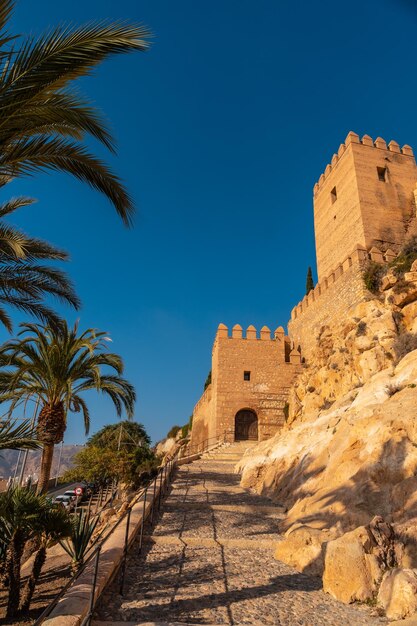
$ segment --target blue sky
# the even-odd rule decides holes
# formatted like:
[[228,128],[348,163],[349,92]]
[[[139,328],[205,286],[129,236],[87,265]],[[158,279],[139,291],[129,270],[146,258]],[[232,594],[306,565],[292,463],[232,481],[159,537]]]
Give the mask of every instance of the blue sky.
[[[304,294],[307,265],[315,265],[312,207],[312,187],[349,130],[417,146],[417,75],[417,3],[395,0],[300,3],[287,0],[103,0],[19,0],[12,23],[16,32],[39,32],[62,21],[75,23],[104,18],[119,18],[146,23],[155,34],[151,51],[110,60],[79,86],[105,111],[118,141],[118,157],[113,157],[94,144],[97,153],[106,157],[128,185],[138,207],[134,230],[126,230],[104,198],[68,177],[54,174],[16,181],[2,191],[4,198],[23,193],[39,198],[36,207],[22,209],[14,221],[33,235],[41,236],[70,251],[72,258],[68,268],[84,304],[79,316],[83,327],[94,326],[112,334],[114,350],[125,358],[127,377],[136,385],[138,396],[136,419],[143,422],[154,440],[162,437],[172,424],[186,422],[201,392],[210,364],[212,342],[218,323],[276,327],[287,323],[291,309]],[[116,420],[111,403],[91,395],[92,430]],[[65,442],[78,443],[85,440],[81,418],[72,416]],[[77,317],[71,310],[61,309],[70,322]]]

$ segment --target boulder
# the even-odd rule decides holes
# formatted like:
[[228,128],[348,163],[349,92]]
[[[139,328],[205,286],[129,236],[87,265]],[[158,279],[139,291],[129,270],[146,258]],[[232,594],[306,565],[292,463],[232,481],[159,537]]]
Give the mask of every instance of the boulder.
[[411,303],[404,306],[402,310],[403,318],[403,322],[406,330],[413,333],[417,332],[417,301]]
[[323,579],[323,589],[336,599],[346,603],[371,600],[375,597],[386,568],[396,565],[393,528],[377,515],[369,525],[359,527],[328,543],[326,547],[325,564]]
[[393,291],[387,292],[393,304],[401,308],[408,304],[417,300],[417,285],[416,280],[412,282],[408,282],[402,291],[397,292]]
[[390,619],[403,619],[414,614],[417,610],[417,569],[401,569],[395,568],[385,573],[378,593],[377,601],[378,605],[384,609],[387,617]]
[[324,567],[323,553],[325,549],[326,544],[337,537],[342,533],[336,529],[320,529],[305,525],[301,525],[289,529],[285,534],[285,538],[277,546],[275,552],[275,558],[284,562],[301,572],[304,572],[314,576],[322,576]]
[[396,284],[398,279],[397,278],[393,273],[388,273],[382,278],[381,283],[381,290],[384,291],[392,287]]

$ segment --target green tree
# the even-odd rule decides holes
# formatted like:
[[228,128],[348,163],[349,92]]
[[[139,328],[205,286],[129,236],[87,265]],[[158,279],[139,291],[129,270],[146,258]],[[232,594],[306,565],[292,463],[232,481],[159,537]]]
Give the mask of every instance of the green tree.
[[126,483],[134,487],[139,486],[147,476],[153,472],[158,465],[158,460],[153,451],[146,445],[130,449],[122,447],[119,451],[113,448],[105,448],[87,444],[84,448],[77,453],[73,460],[73,467],[64,474],[64,480],[70,482],[84,480],[102,485],[113,479]]
[[310,291],[314,289],[314,283],[313,278],[312,271],[311,267],[308,267],[308,269],[306,281],[306,295],[308,295]]
[[119,456],[116,450],[99,447],[91,445],[87,445],[78,452],[74,457],[72,461],[73,466],[66,472],[63,477],[66,482],[71,482],[85,480],[85,481],[100,484],[104,484],[110,479],[116,478],[119,479],[121,474],[121,466],[120,459],[124,451]]
[[212,381],[212,370],[210,370],[207,376],[204,386],[204,392],[211,383]]
[[27,236],[20,230],[6,223],[3,218],[11,214],[19,208],[34,203],[32,199],[20,197],[0,205],[0,321],[8,330],[12,332],[12,323],[7,309],[11,307],[34,316],[41,321],[54,325],[59,324],[59,319],[55,312],[45,305],[45,296],[51,296],[69,304],[75,308],[79,308],[80,302],[68,277],[62,271],[45,263],[45,261],[67,260],[69,255],[44,241]]
[[89,151],[82,140],[88,134],[114,152],[114,142],[103,118],[95,106],[80,94],[74,86],[76,80],[91,74],[93,69],[109,57],[136,50],[143,51],[149,47],[150,30],[141,25],[131,25],[124,22],[107,23],[101,22],[74,27],[64,25],[53,28],[36,39],[31,35],[24,37],[13,36],[10,22],[15,2],[11,0],[0,0],[0,187],[19,176],[30,175],[40,170],[47,171],[56,170],[68,173],[106,195],[126,224],[131,222],[133,210],[132,200],[120,180],[106,164]]
[[[20,401],[33,399],[39,401],[41,408],[38,418],[37,435],[43,446],[38,492],[43,492],[47,490],[53,455],[54,445],[62,441],[66,428],[68,412],[83,413],[85,430],[88,434],[90,423],[90,416],[88,406],[83,396],[84,392],[94,390],[108,395],[112,401],[119,417],[125,409],[129,418],[133,417],[135,398],[134,388],[122,375],[124,367],[121,357],[116,354],[104,351],[109,338],[102,332],[91,329],[79,334],[77,323],[71,330],[65,321],[58,327],[43,326],[38,324],[22,324],[18,338],[4,343],[0,351],[0,401],[10,402],[10,414]],[[103,373],[103,368],[113,370],[113,373]]]
[[46,501],[46,504],[41,509],[37,522],[38,528],[36,534],[40,541],[40,545],[36,553],[31,572],[24,589],[20,610],[23,614],[29,610],[31,601],[37,584],[46,560],[47,553],[47,549],[57,542],[71,535],[72,531],[72,525],[70,516],[65,509],[54,507],[51,502]]
[[143,445],[150,445],[151,440],[143,425],[137,422],[124,420],[117,424],[106,425],[91,437],[88,441],[88,445],[104,448],[118,449],[125,447],[129,448],[136,447]]

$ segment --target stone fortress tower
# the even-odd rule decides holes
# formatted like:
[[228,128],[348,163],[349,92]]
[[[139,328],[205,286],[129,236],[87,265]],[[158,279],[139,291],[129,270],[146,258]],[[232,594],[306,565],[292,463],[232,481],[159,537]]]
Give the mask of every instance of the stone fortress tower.
[[351,131],[314,187],[314,219],[317,262],[318,284],[292,311],[288,327],[290,336],[296,347],[301,347],[303,354],[307,360],[315,346],[317,337],[322,327],[344,316],[350,308],[369,297],[363,281],[363,270],[369,261],[388,262],[394,259],[400,248],[411,235],[416,233],[416,197],[417,167],[412,148],[406,144],[401,148],[394,140],[388,144],[380,137],[374,141],[367,134],[361,138]]
[[388,145],[380,137],[374,141],[367,134],[361,138],[351,131],[314,187],[314,219],[318,282],[315,288],[292,310],[288,338],[281,327],[276,330],[272,339],[268,327],[263,327],[258,338],[254,326],[249,326],[244,337],[240,325],[233,326],[231,338],[225,325],[219,324],[212,352],[212,382],[195,407],[193,415],[192,443],[197,444],[208,438],[221,438],[226,431],[229,440],[255,439],[264,440],[275,434],[285,422],[285,408],[289,390],[301,367],[301,351],[306,361],[315,348],[321,328],[325,325],[341,319],[351,308],[369,297],[363,279],[363,270],[370,260],[381,262],[393,260],[408,237],[417,233],[416,200],[417,167],[412,148],[392,141]]
[[314,221],[318,277],[319,283],[344,261],[358,244],[367,250],[376,247],[383,251],[390,249],[395,253],[404,242],[410,223],[415,217],[415,190],[417,179],[417,168],[412,149],[408,145],[401,148],[394,140],[387,145],[383,139],[379,138],[374,141],[368,135],[364,135],[361,141],[356,133],[350,132],[314,188]]

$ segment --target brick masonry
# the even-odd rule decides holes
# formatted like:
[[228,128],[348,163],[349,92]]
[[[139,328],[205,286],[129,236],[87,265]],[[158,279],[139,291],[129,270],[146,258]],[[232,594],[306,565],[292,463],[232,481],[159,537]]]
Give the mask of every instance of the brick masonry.
[[[220,323],[215,339],[212,354],[212,382],[195,407],[193,415],[192,443],[198,443],[208,438],[214,437],[221,438],[226,432],[228,439],[233,440],[235,432],[235,416],[240,410],[249,409],[256,413],[258,420],[258,440],[264,440],[276,433],[285,421],[284,410],[290,387],[300,368],[300,352],[290,350],[289,341],[282,328],[278,328],[271,339],[270,329],[263,327],[258,338],[255,327],[251,326],[247,329],[245,338],[240,325],[235,326],[230,337],[226,326]],[[243,372],[250,372],[250,380],[245,380]]]

